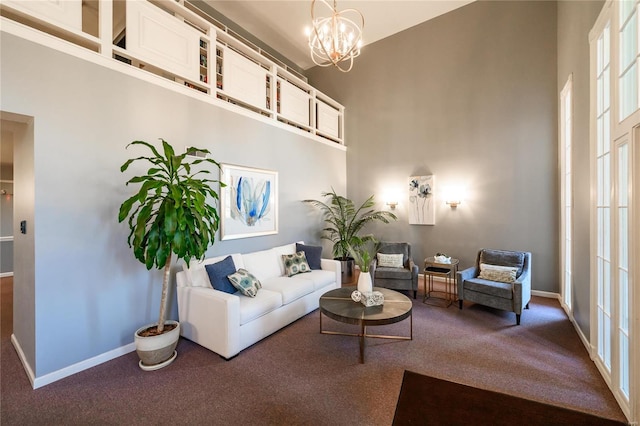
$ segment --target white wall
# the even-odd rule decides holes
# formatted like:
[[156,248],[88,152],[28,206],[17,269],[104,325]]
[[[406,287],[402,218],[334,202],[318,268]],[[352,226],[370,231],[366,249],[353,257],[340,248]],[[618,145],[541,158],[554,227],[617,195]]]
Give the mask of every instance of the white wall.
[[[300,200],[315,197],[332,186],[343,192],[346,187],[346,152],[307,138],[76,58],[4,33],[1,40],[2,90],[1,110],[34,116],[33,156],[35,203],[32,231],[35,239],[35,329],[17,337],[30,353],[36,378],[131,343],[134,331],[142,325],[156,321],[160,294],[161,272],[148,272],[134,257],[126,242],[127,226],[117,222],[118,207],[134,190],[123,185],[131,174],[123,175],[118,171],[121,164],[138,152],[124,149],[126,144],[136,139],[154,142],[161,136],[176,146],[193,145],[211,150],[216,161],[279,171],[279,191],[280,232],[273,236],[218,242],[209,250],[210,254],[252,251],[297,240],[319,243],[320,222]],[[22,220],[16,209],[15,221]],[[171,313],[176,317],[175,302]],[[33,339],[34,346],[24,344]]]

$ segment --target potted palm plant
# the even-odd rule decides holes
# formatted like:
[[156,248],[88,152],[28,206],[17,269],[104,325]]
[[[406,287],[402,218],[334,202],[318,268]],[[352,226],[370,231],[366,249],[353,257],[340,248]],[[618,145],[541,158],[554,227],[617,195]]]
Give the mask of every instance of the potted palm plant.
[[150,270],[153,266],[164,271],[158,323],[139,328],[135,334],[136,350],[140,358],[140,367],[145,370],[155,370],[171,363],[176,355],[175,349],[180,335],[180,326],[177,321],[167,320],[168,297],[170,270],[173,254],[188,263],[194,257],[202,260],[207,249],[215,240],[215,234],[219,226],[219,215],[216,207],[219,197],[217,192],[209,186],[213,183],[219,183],[220,187],[225,186],[220,181],[207,178],[211,171],[201,168],[193,172],[192,167],[202,163],[208,163],[220,168],[219,163],[209,158],[187,159],[187,152],[198,151],[209,155],[207,149],[189,148],[185,153],[178,155],[169,143],[162,139],[162,151],[145,141],[135,141],[126,146],[144,146],[153,154],[129,159],[121,167],[121,172],[125,172],[132,163],[142,160],[151,164],[145,174],[130,178],[125,185],[140,184],[138,192],[123,202],[119,211],[119,223],[128,218],[130,232],[127,240],[136,258]]
[[340,260],[342,264],[342,283],[350,283],[353,279],[354,260],[350,255],[350,248],[357,249],[367,242],[375,240],[372,234],[359,235],[363,228],[368,223],[376,221],[387,223],[398,218],[393,213],[371,209],[375,203],[373,194],[357,208],[353,201],[336,193],[332,187],[331,192],[322,193],[322,197],[329,197],[327,202],[316,200],[305,200],[303,201],[321,209],[326,226],[323,230],[322,238],[333,242],[333,255],[336,260]]

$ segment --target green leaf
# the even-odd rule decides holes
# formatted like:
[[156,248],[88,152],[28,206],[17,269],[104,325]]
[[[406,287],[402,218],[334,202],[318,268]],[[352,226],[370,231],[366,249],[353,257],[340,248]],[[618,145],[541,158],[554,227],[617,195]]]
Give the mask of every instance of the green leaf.
[[[133,250],[134,256],[148,268],[163,268],[173,252],[187,262],[192,258],[203,258],[209,245],[215,241],[215,233],[218,229],[220,220],[217,209],[219,195],[210,185],[217,185],[220,189],[226,185],[209,177],[212,173],[208,170],[194,170],[193,166],[200,164],[211,164],[220,168],[219,163],[209,158],[193,160],[184,153],[176,156],[175,150],[165,139],[160,139],[163,148],[160,152],[152,145],[143,141],[135,141],[126,146],[144,146],[152,155],[132,158],[123,164],[120,171],[125,172],[134,161],[144,161],[150,163],[145,175],[131,177],[126,185],[140,185],[136,193],[128,197],[121,205],[118,215],[120,223],[126,219],[130,230],[127,241]],[[191,148],[203,152],[210,154],[207,149]]]

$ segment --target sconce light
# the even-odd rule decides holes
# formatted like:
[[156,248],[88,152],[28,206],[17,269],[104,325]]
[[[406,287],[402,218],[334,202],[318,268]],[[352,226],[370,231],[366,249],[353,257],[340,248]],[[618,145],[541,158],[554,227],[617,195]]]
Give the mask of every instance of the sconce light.
[[462,203],[464,191],[461,187],[449,187],[445,192],[446,196],[445,199],[447,204],[453,209],[457,208],[458,205]]
[[396,201],[387,201],[386,203],[391,209],[395,209],[398,204],[398,202]]

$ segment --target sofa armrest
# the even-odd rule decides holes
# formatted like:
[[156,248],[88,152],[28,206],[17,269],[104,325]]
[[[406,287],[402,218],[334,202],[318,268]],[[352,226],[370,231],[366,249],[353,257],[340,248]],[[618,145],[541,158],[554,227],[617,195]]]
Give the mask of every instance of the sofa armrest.
[[342,282],[341,269],[341,262],[337,260],[329,259],[321,259],[321,269],[326,270],[335,271],[336,281],[336,287],[340,287]]
[[230,358],[240,352],[240,305],[238,296],[209,288],[187,287],[177,287],[178,310],[182,336],[199,344],[226,358]]
[[529,302],[531,298],[531,277],[530,270],[525,270],[518,278],[513,285],[513,290],[514,312],[520,314],[522,310]]
[[457,277],[458,297],[463,298],[464,293],[463,291],[464,287],[463,285],[465,280],[474,278],[478,275],[477,266],[473,266],[457,272]]

